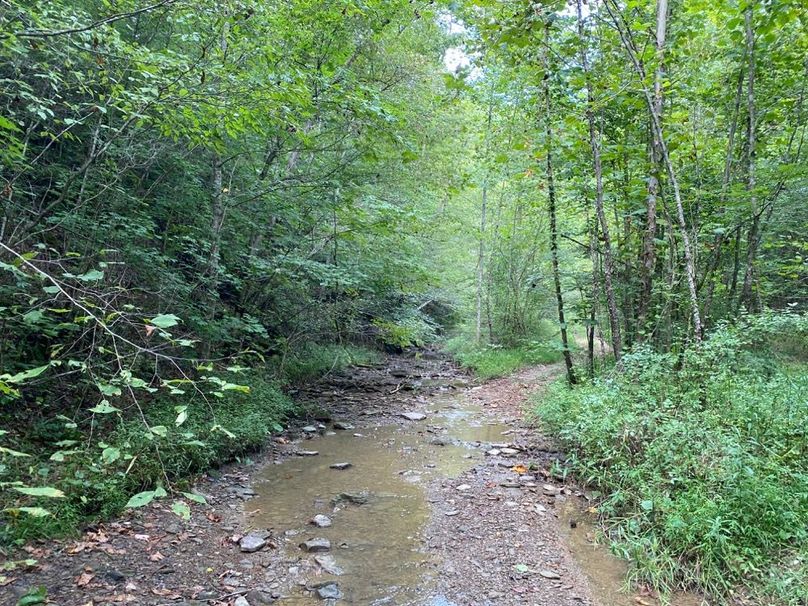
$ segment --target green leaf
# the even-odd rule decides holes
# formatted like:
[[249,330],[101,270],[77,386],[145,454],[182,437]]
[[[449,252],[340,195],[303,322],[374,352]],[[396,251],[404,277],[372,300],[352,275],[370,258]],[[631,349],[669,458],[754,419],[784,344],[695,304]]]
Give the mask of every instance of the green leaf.
[[199,494],[186,492],[181,493],[187,498],[192,501],[202,504],[207,504],[205,497]]
[[172,512],[181,518],[186,521],[190,519],[191,513],[189,506],[185,502],[177,501],[172,504],[171,508]]
[[121,453],[120,449],[113,447],[106,447],[102,452],[102,461],[106,464],[111,464],[118,460],[121,457]]
[[187,406],[176,406],[174,411],[178,413],[177,419],[176,417],[175,421],[175,425],[178,427],[182,425],[186,421],[188,417]]
[[0,454],[6,454],[10,456],[17,457],[29,457],[32,455],[25,453],[21,452],[0,446]]
[[2,511],[16,512],[20,513],[24,513],[33,517],[45,517],[53,515],[50,511],[44,508],[38,507],[19,507],[17,508],[11,508],[5,509]]
[[8,383],[19,384],[28,379],[36,377],[45,372],[51,365],[45,365],[38,367],[13,375],[14,376],[3,375],[3,380]]
[[35,588],[30,588],[17,602],[16,606],[33,606],[46,603],[47,597],[47,590],[43,585]]
[[127,508],[136,508],[141,507],[147,505],[152,502],[155,497],[155,491],[145,491],[136,494],[132,496],[129,500],[126,505]]
[[166,496],[167,496],[167,492],[165,490],[162,486],[158,486],[154,491],[154,494],[155,498],[162,498]]
[[89,411],[94,413],[101,414],[108,414],[121,411],[118,408],[111,406],[107,400],[102,400],[99,404],[94,407],[89,409]]
[[153,426],[150,428],[151,432],[160,437],[166,437],[168,433],[168,429],[164,426],[160,425],[156,426]]
[[654,504],[653,500],[642,500],[640,504],[641,508],[645,511],[650,511],[654,508]]
[[122,395],[122,391],[120,387],[104,383],[95,383],[101,393],[106,396],[118,396]]
[[53,498],[64,498],[65,494],[61,490],[51,487],[34,487],[16,486],[11,489],[24,494],[31,496]]
[[157,327],[162,329],[166,329],[172,327],[176,325],[180,322],[180,318],[173,314],[161,314],[148,321],[153,325]]
[[75,278],[81,281],[88,282],[101,280],[104,276],[104,272],[97,270],[92,270],[83,274],[75,276]]

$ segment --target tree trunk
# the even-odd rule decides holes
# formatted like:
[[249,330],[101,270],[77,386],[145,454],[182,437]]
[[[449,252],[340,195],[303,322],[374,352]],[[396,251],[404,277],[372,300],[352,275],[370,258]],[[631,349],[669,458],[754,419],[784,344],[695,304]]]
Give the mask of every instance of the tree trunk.
[[211,202],[211,241],[209,253],[208,272],[213,278],[215,288],[216,277],[219,269],[219,261],[221,238],[221,234],[225,217],[223,181],[223,170],[221,160],[218,154],[214,154],[212,161]]
[[[478,246],[477,274],[476,307],[475,341],[479,343],[481,339],[485,281],[485,243],[487,212],[487,203],[489,174],[486,166],[484,170],[482,189],[480,224],[480,230]],[[492,83],[489,101],[486,124],[484,151],[484,161],[486,161],[489,149],[491,126],[492,122],[494,90]]]
[[552,128],[551,121],[552,107],[549,83],[549,70],[547,58],[545,51],[543,85],[545,98],[546,172],[548,195],[548,208],[550,223],[550,246],[553,277],[562,347],[568,381],[572,385],[577,382],[574,370],[568,339],[560,277],[558,247],[558,238],[556,204],[556,196],[553,169],[552,153],[553,149]]
[[645,71],[639,60],[637,50],[634,46],[615,0],[606,0],[605,5],[617,29],[624,47],[632,62],[641,84],[655,134],[658,139],[660,151],[673,192],[674,198],[676,204],[680,235],[682,239],[688,289],[695,337],[697,341],[703,340],[703,329],[697,291],[695,259],[685,216],[684,206],[675,169],[672,162],[665,138],[660,116],[656,112],[653,96],[645,84]]
[[758,233],[760,225],[760,213],[757,207],[757,200],[755,191],[756,185],[756,118],[755,95],[754,87],[756,74],[755,47],[755,37],[753,25],[753,8],[754,4],[750,2],[745,11],[745,34],[748,71],[747,84],[747,110],[748,114],[746,159],[747,167],[747,188],[752,216],[752,222],[748,232],[747,243],[746,266],[740,300],[750,311],[755,311],[757,306],[753,295],[754,267],[757,253]]
[[593,90],[590,78],[586,44],[587,40],[585,35],[581,4],[581,0],[577,0],[578,31],[581,45],[581,60],[586,80],[587,96],[587,105],[586,114],[589,126],[590,144],[592,152],[596,186],[595,207],[602,234],[604,246],[603,254],[604,266],[604,280],[613,352],[616,361],[620,362],[622,347],[621,331],[613,283],[613,279],[615,272],[613,254],[608,222],[604,211],[602,167],[599,138],[595,123]]
[[[646,223],[643,235],[641,258],[641,285],[637,316],[638,335],[641,340],[644,336],[648,312],[651,305],[653,290],[653,278],[656,261],[655,243],[657,230],[656,209],[660,186],[659,177],[661,158],[660,144],[655,130],[651,124],[651,158],[646,201]],[[664,53],[666,37],[668,6],[667,0],[657,0],[656,47],[657,63],[654,86],[654,108],[661,120],[663,113],[663,82],[665,75]]]

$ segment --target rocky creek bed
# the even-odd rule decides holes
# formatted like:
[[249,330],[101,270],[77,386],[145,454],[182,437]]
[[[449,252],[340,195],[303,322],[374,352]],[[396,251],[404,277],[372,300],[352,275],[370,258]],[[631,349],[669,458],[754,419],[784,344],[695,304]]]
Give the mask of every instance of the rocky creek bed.
[[590,541],[591,530],[580,520],[581,494],[551,476],[552,463],[560,456],[548,439],[523,423],[522,413],[528,395],[559,374],[558,366],[539,367],[478,386],[444,358],[430,352],[420,356],[393,356],[383,366],[352,369],[300,390],[295,396],[316,411],[299,426],[276,438],[252,464],[233,465],[199,479],[196,489],[208,503],[195,507],[190,521],[182,521],[170,511],[170,499],[128,513],[120,519],[85,530],[78,540],[33,543],[15,558],[36,558],[36,565],[12,572],[10,584],[0,589],[0,604],[12,606],[30,586],[45,586],[52,604],[91,606],[110,604],[248,606],[325,604],[455,606],[516,605],[589,605],[656,604],[652,596],[618,592],[623,568]]

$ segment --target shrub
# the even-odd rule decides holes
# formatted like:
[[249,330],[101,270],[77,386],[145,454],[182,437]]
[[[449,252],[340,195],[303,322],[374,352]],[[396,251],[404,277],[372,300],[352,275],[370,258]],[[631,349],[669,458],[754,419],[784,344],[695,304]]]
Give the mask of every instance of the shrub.
[[535,341],[514,347],[503,347],[495,345],[476,344],[473,340],[465,336],[459,336],[446,341],[445,348],[460,365],[471,370],[481,379],[486,379],[505,376],[529,365],[553,363],[561,359],[561,355],[557,348],[542,342]]
[[[248,375],[238,374],[238,381],[250,384],[249,394],[231,390],[221,399],[190,399],[183,403],[174,398],[162,397],[145,404],[142,410],[149,427],[173,428],[163,433],[148,432],[140,418],[117,417],[102,424],[75,425],[64,418],[56,418],[34,425],[34,432],[22,437],[20,449],[25,448],[34,455],[5,466],[0,471],[0,481],[24,480],[29,485],[45,483],[65,493],[62,499],[33,500],[24,504],[46,507],[53,515],[39,517],[27,515],[6,515],[6,526],[0,528],[0,541],[5,542],[74,533],[84,523],[107,518],[121,511],[131,496],[140,491],[153,489],[168,480],[180,489],[196,474],[261,448],[270,432],[282,430],[281,424],[294,410],[291,400],[281,392],[276,382],[254,372]],[[20,495],[7,490],[0,499],[1,507],[17,508]],[[47,429],[48,447],[29,448],[42,432]],[[97,433],[103,428],[104,440],[86,447],[91,431]],[[58,447],[63,449],[62,461],[54,461],[53,454]],[[185,420],[177,427],[178,410],[184,410]],[[63,442],[65,434],[71,436],[69,447]]]
[[766,591],[779,593],[782,603],[800,604],[793,589],[803,566],[779,567],[778,561],[806,561],[808,533],[808,430],[804,421],[808,418],[808,377],[805,372],[781,373],[768,345],[782,331],[805,334],[805,319],[793,316],[748,318],[737,327],[722,326],[700,347],[692,347],[679,357],[641,349],[625,356],[621,371],[573,390],[558,382],[537,404],[538,416],[558,435],[569,452],[569,469],[582,481],[605,495],[599,508],[617,552],[634,562],[633,577],[663,590],[695,588],[723,597],[739,582],[754,576],[765,583]]

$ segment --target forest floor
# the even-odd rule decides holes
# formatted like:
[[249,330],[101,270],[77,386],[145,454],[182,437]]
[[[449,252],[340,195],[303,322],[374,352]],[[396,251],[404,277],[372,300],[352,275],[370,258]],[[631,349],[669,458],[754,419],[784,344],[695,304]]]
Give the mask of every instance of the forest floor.
[[657,604],[651,595],[619,593],[624,567],[592,544],[592,531],[585,518],[586,496],[552,475],[553,464],[560,456],[553,444],[523,417],[528,397],[562,372],[558,365],[541,366],[477,385],[453,364],[431,351],[417,356],[393,356],[380,366],[348,369],[298,391],[294,396],[313,412],[305,422],[275,439],[255,460],[234,464],[200,479],[195,489],[208,503],[196,506],[189,521],[172,514],[169,498],[129,512],[119,519],[85,529],[78,539],[32,543],[17,558],[33,558],[37,565],[8,572],[9,583],[0,589],[0,604],[13,606],[30,587],[46,587],[49,604],[95,606],[107,604],[256,606],[276,602],[282,605],[326,604],[464,606],[503,605],[604,606]]

